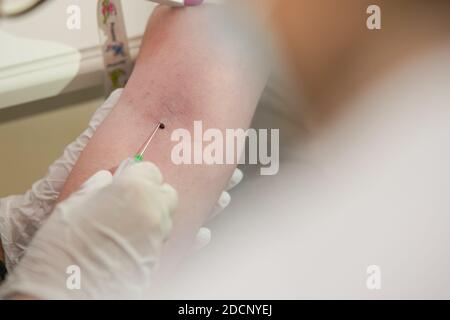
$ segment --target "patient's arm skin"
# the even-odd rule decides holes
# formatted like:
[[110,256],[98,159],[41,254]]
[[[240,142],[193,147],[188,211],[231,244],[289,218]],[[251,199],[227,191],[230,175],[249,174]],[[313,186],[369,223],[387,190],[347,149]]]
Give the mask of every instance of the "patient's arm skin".
[[176,143],[170,141],[170,134],[176,128],[186,128],[192,133],[194,120],[202,120],[204,131],[208,128],[248,128],[267,78],[266,66],[260,65],[259,55],[251,40],[231,30],[236,26],[222,16],[223,9],[214,5],[204,5],[200,7],[184,9],[157,8],[149,22],[135,69],[118,104],[96,133],[82,154],[65,185],[61,199],[71,194],[90,176],[98,170],[116,167],[122,160],[134,154],[148,136],[151,130],[160,119],[164,119],[166,129],[158,132],[145,157],[159,166],[167,182],[176,188],[179,195],[179,205],[174,217],[174,232],[169,244],[170,249],[175,243],[180,252],[185,252],[223,190],[235,167],[223,165],[174,165],[171,160],[171,149]]

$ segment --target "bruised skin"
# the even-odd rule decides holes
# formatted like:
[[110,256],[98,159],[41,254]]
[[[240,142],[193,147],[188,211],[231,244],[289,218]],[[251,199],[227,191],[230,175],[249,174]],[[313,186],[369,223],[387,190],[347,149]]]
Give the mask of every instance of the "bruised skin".
[[251,39],[246,39],[244,33],[230,32],[227,19],[222,16],[224,11],[220,7],[204,5],[200,7],[183,9],[157,8],[149,22],[134,71],[117,105],[95,134],[85,149],[68,179],[61,196],[62,200],[79,188],[86,179],[99,170],[117,167],[122,160],[135,154],[156,124],[162,120],[166,128],[158,132],[145,156],[145,160],[155,162],[162,172],[166,181],[178,191],[179,205],[174,215],[174,229],[166,253],[175,260],[188,250],[197,231],[205,221],[224,188],[235,167],[231,165],[174,165],[171,159],[172,148],[178,143],[170,141],[173,129],[184,128],[192,133],[194,120],[203,120],[203,129],[217,128],[225,132],[226,128],[248,128],[266,81],[268,73],[264,65],[260,64]]

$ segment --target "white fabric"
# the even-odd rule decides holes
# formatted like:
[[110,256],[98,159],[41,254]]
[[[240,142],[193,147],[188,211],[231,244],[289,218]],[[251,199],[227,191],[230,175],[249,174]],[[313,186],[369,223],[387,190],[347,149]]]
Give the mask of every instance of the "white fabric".
[[[220,224],[211,225],[216,240],[192,260],[166,296],[178,299],[220,299],[232,296],[241,299],[409,299],[450,299],[448,268],[450,264],[450,125],[450,44],[406,63],[403,68],[395,70],[352,101],[348,108],[359,111],[344,119],[325,136],[318,139],[314,152],[306,150],[298,141],[300,132],[295,133],[288,118],[278,126],[287,137],[280,139],[280,171],[278,175],[261,177],[249,170],[245,171],[246,179],[239,187],[239,192],[232,195],[234,200],[227,215],[220,218]],[[381,267],[381,290],[369,290],[366,284],[370,276],[366,271],[371,264]],[[275,114],[270,110],[259,110],[258,118],[274,123],[273,117],[282,117],[282,112]],[[293,134],[291,140],[285,131]]]

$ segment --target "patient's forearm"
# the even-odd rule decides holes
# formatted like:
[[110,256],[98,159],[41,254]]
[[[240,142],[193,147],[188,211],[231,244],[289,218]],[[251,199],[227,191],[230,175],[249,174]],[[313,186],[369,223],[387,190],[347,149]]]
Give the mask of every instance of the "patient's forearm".
[[171,243],[187,245],[210,212],[232,173],[234,166],[216,165],[175,165],[171,160],[171,149],[175,143],[170,141],[170,134],[174,129],[185,128],[192,132],[195,119],[203,121],[204,130],[208,128],[248,128],[266,79],[267,71],[263,69],[249,40],[229,30],[223,17],[217,18],[221,10],[212,5],[189,9],[178,9],[158,8],[150,20],[135,69],[118,104],[96,133],[80,157],[63,190],[62,199],[77,189],[86,179],[98,170],[116,167],[121,161],[136,152],[157,122],[163,119],[167,129],[159,131],[145,157],[159,166],[165,178],[179,193],[179,205],[174,217],[174,238]]

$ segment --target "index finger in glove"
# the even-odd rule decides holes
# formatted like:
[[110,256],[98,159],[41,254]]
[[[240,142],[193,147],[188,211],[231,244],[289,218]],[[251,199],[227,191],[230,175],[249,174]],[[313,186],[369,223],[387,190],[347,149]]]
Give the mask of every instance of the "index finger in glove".
[[159,169],[156,165],[150,162],[141,162],[129,166],[123,170],[121,174],[117,178],[117,180],[125,179],[130,180],[140,180],[142,179],[160,185],[163,183],[163,178],[162,174]]
[[158,167],[154,164],[150,162],[142,162],[130,166],[125,169],[120,176],[116,178],[118,184],[119,183],[124,182],[132,184],[149,183],[154,185],[158,190],[160,194],[165,200],[169,207],[170,211],[174,210],[178,202],[178,198],[176,190],[168,184],[163,182],[163,177],[161,172]]
[[228,191],[232,189],[242,181],[243,177],[244,176],[242,171],[238,168],[236,168],[233,173],[232,177],[230,179],[226,188],[226,191]]

